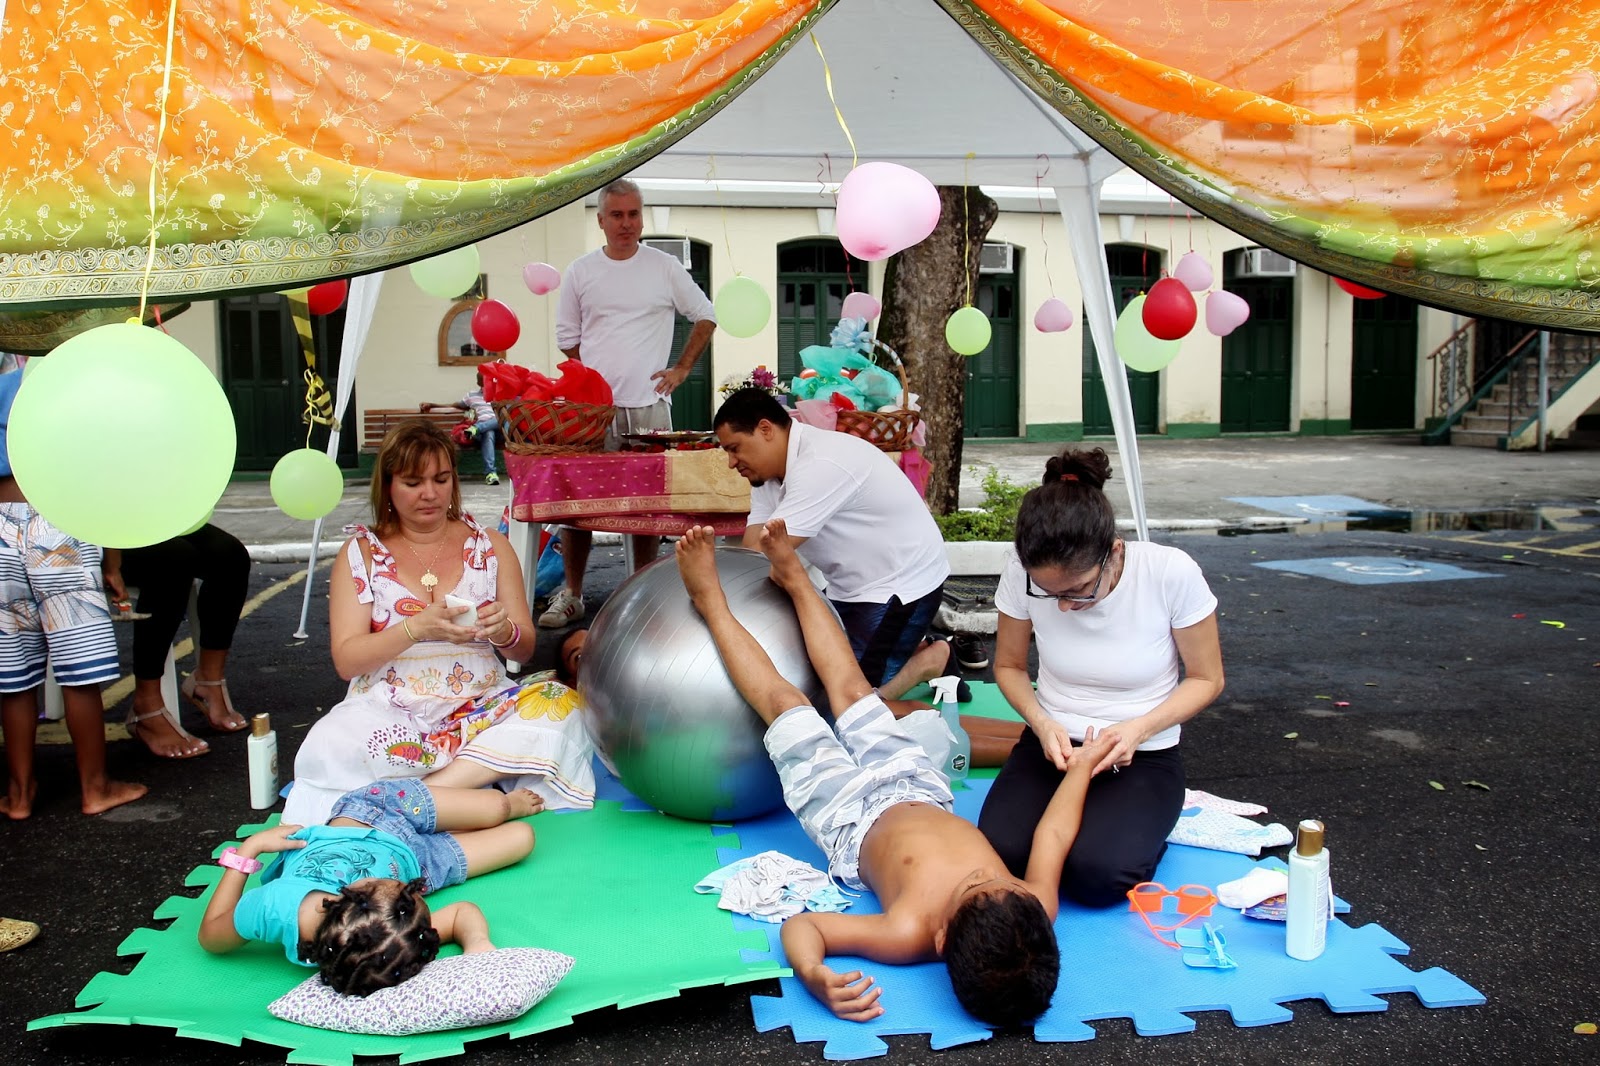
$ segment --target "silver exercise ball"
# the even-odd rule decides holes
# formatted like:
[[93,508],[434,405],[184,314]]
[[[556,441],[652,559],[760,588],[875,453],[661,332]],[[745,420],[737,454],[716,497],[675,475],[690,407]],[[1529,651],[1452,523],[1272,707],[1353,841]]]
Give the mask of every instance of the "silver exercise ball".
[[[584,647],[578,679],[594,741],[628,789],[658,810],[688,819],[720,821],[757,817],[783,804],[780,782],[762,742],[766,724],[739,694],[724,667],[708,627],[691,604],[674,557],[657,560],[622,583],[595,616]],[[799,623],[788,594],[769,580],[769,562],[761,553],[743,548],[719,547],[714,555],[731,612],[756,639],[781,674],[826,713],[823,689],[809,664]]]

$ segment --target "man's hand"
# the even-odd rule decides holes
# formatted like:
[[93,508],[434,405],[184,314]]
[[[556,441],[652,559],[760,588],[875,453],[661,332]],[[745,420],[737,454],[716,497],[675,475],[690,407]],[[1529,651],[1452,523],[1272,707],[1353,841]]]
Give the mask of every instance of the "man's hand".
[[688,375],[688,369],[682,369],[681,365],[658,371],[651,376],[656,383],[655,388],[658,394],[664,396],[670,396],[686,379]]
[[858,971],[842,974],[837,973],[824,964],[818,963],[798,975],[811,993],[841,1019],[862,1022],[878,1017],[884,1012],[878,1001],[881,994],[881,986],[876,986],[871,978]]

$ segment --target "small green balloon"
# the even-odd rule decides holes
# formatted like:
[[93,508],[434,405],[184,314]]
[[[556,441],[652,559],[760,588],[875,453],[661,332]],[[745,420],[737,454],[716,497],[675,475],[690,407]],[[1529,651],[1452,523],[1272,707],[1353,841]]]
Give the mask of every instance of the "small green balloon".
[[945,337],[950,347],[959,354],[970,357],[979,354],[988,347],[992,334],[992,326],[986,315],[976,307],[967,305],[954,312],[946,322]]
[[1159,371],[1173,361],[1181,347],[1181,340],[1164,340],[1154,337],[1144,325],[1142,315],[1146,295],[1141,293],[1130,302],[1118,318],[1114,333],[1114,345],[1117,355],[1126,365],[1135,370],[1149,372]]
[[344,486],[343,477],[336,464],[325,452],[303,448],[286,453],[274,466],[270,480],[270,492],[277,506],[292,518],[303,520],[316,520],[332,512],[342,498]]
[[[215,375],[187,348],[161,331],[132,323],[113,323],[88,330],[59,345],[47,357],[31,360],[15,400],[7,435],[14,476],[30,503],[43,517],[74,538],[107,547],[132,548],[158,543],[179,535],[217,503],[232,473],[237,441],[232,409]],[[64,432],[63,412],[116,413],[105,432]]]
[[190,527],[184,531],[182,535],[186,535],[194,533],[210,522],[213,513],[213,509],[208,509],[203,517],[201,518]]
[[771,313],[771,301],[764,289],[753,279],[740,275],[725,283],[715,296],[714,307],[718,326],[732,336],[743,338],[755,336],[765,328]]
[[479,252],[475,245],[468,245],[412,264],[409,269],[414,282],[426,293],[443,299],[453,299],[466,293],[477,284],[481,269]]

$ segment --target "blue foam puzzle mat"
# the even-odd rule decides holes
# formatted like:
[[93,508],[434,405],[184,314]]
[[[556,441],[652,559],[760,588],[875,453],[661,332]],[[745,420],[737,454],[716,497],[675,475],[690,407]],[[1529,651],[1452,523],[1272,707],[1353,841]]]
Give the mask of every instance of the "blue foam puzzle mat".
[[[1240,1027],[1291,1021],[1285,1002],[1319,998],[1336,1012],[1382,1011],[1388,1005],[1379,995],[1411,991],[1428,1007],[1478,1005],[1485,1001],[1479,992],[1441,968],[1413,972],[1394,957],[1409,952],[1406,945],[1375,924],[1353,928],[1337,920],[1330,922],[1326,953],[1307,963],[1285,955],[1283,924],[1249,919],[1219,907],[1209,920],[1224,932],[1238,969],[1224,971],[1187,968],[1179,952],[1158,942],[1126,906],[1092,910],[1065,902],[1055,925],[1063,957],[1061,981],[1052,1007],[1033,1027],[1039,1041],[1082,1041],[1094,1038],[1093,1020],[1130,1018],[1140,1036],[1168,1035],[1193,1030],[1192,1011],[1226,1010]],[[789,1026],[797,1042],[823,1041],[825,1059],[846,1060],[887,1054],[883,1036],[927,1033],[933,1050],[988,1039],[992,1031],[957,1005],[942,963],[894,966],[841,956],[829,960],[838,971],[861,969],[881,985],[884,1015],[863,1024],[833,1017],[793,976],[780,979],[780,996],[753,995],[750,1002],[758,1032]],[[775,849],[826,869],[826,861],[787,810],[734,825],[739,847],[719,850],[720,862]],[[1171,887],[1193,882],[1212,886],[1244,876],[1257,862],[1244,856],[1173,845],[1159,866],[1155,879]],[[971,780],[971,789],[957,794],[956,813],[975,822],[989,783]],[[767,933],[774,961],[785,962],[778,927],[749,922]],[[857,899],[849,913],[878,913],[877,901],[869,893]],[[1280,860],[1259,860],[1269,867],[1283,868]],[[1336,910],[1348,911],[1348,904],[1336,899]]]
[[1479,572],[1446,563],[1389,556],[1355,556],[1338,558],[1316,558],[1270,561],[1255,563],[1258,567],[1307,575],[1353,585],[1373,585],[1487,578],[1496,578],[1504,575]]
[[1310,520],[1358,520],[1363,517],[1404,513],[1367,500],[1341,495],[1316,495],[1318,496],[1230,497],[1226,499],[1267,511]]

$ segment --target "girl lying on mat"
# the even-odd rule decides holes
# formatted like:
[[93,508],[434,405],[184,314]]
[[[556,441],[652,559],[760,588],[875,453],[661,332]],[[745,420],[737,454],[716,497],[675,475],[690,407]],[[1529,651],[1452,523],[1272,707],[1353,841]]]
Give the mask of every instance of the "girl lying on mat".
[[[429,787],[419,779],[389,779],[349,792],[336,802],[328,824],[306,828],[284,823],[251,835],[238,848],[228,847],[217,861],[227,869],[210,900],[198,935],[201,946],[211,953],[226,953],[253,939],[283,944],[289,961],[318,968],[323,981],[341,994],[361,996],[409,980],[434,958],[442,942],[456,942],[469,954],[493,950],[485,917],[476,905],[462,900],[431,913],[422,895],[528,857],[534,846],[533,828],[520,819],[542,810],[542,799],[532,792]],[[245,890],[247,876],[264,869],[258,855],[275,854],[255,888]]]
[[1057,985],[1060,959],[1053,929],[1061,867],[1076,834],[1092,770],[1112,748],[1087,736],[1084,752],[1057,787],[1037,830],[1025,878],[1014,878],[977,828],[954,814],[950,784],[866,681],[834,612],[818,594],[790,543],[782,519],[772,519],[764,529],[759,544],[771,562],[771,579],[792,596],[809,655],[837,718],[837,736],[799,690],[780,675],[759,643],[732,614],[719,581],[711,527],[692,528],[676,546],[678,564],[692,603],[707,623],[725,667],[740,693],[769,725],[764,742],[778,770],[786,801],[813,841],[828,855],[830,876],[876,892],[883,914],[802,913],[783,923],[782,940],[789,965],[812,993],[842,1019],[866,1021],[883,1014],[878,988],[859,972],[838,974],[824,963],[828,954],[859,955],[890,964],[945,959],[957,999],[973,1016],[996,1026],[1026,1024],[1046,1010]]

